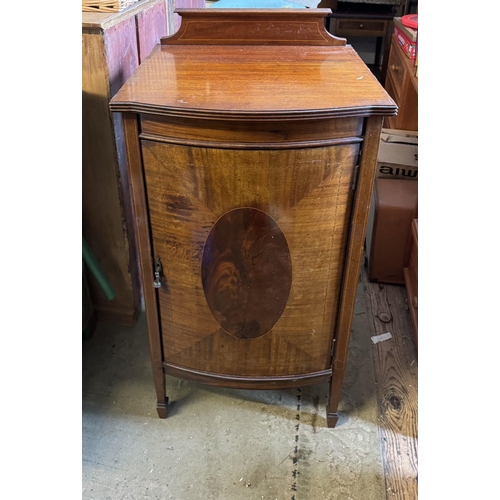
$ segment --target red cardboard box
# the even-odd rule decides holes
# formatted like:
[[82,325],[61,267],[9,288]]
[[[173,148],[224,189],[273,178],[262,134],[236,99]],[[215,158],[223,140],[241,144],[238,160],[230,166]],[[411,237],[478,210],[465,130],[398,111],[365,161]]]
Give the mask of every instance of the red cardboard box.
[[416,56],[417,36],[417,30],[412,29],[405,26],[401,23],[400,18],[395,17],[393,20],[394,22],[394,36],[398,44],[401,48],[407,57],[414,61]]

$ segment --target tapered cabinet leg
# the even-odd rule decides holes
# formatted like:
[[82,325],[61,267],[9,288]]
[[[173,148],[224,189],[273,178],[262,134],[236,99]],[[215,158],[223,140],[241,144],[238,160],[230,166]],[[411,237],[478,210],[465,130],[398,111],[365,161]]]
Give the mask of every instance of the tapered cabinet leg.
[[159,367],[155,372],[155,382],[157,398],[157,403],[156,407],[159,418],[166,419],[168,411],[168,399],[166,396],[166,376],[163,370],[163,367]]
[[163,356],[161,342],[160,325],[159,327],[156,289],[153,284],[154,275],[151,244],[149,238],[149,229],[147,205],[144,181],[142,169],[142,156],[139,141],[139,128],[137,115],[130,113],[122,113],[129,170],[130,184],[136,223],[136,231],[142,275],[144,299],[146,306],[146,312],[153,376],[157,399],[157,411],[160,418],[167,418],[167,406],[165,374],[163,367]]
[[383,117],[377,116],[367,118],[365,130],[365,141],[363,146],[357,187],[352,218],[352,228],[349,241],[344,278],[339,310],[339,315],[332,368],[332,375],[327,412],[327,421],[328,427],[334,427],[338,420],[338,409],[345,372],[352,321],[357,293],[362,255],[374,179],[381,133]]
[[327,425],[329,428],[333,428],[335,427],[337,423],[339,418],[337,413],[333,413],[327,412]]
[[329,428],[334,428],[339,420],[338,412],[338,408],[340,400],[341,395],[342,383],[344,374],[343,370],[336,369],[334,368],[330,385],[329,398],[327,406],[327,424]]
[[156,407],[159,418],[166,419],[167,417],[168,399],[166,396],[162,402],[158,402]]

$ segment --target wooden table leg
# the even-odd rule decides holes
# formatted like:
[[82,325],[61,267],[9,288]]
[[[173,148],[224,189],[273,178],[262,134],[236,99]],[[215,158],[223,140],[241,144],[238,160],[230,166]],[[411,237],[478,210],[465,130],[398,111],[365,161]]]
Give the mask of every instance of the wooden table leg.
[[390,50],[392,35],[394,29],[392,20],[387,22],[386,34],[383,43],[383,57],[381,75],[381,84],[385,86],[386,73],[387,75],[388,62]]

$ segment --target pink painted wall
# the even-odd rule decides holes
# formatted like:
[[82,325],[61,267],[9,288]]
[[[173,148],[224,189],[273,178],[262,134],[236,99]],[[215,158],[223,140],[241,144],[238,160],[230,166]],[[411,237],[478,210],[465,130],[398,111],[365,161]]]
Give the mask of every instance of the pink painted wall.
[[149,54],[155,45],[159,43],[160,38],[167,35],[166,2],[161,2],[148,9],[137,14],[137,29],[139,45],[139,62],[142,62]]
[[[174,0],[175,4],[175,8],[205,8],[205,0]],[[181,22],[181,18],[178,14],[174,14],[175,20],[175,32],[179,29]]]

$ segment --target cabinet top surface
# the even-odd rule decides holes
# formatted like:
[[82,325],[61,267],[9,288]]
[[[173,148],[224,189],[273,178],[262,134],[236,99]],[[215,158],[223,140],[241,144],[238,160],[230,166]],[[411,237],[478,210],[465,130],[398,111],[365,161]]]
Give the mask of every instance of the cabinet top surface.
[[[239,29],[234,36],[232,28],[237,25],[228,23],[223,27],[231,26],[231,34],[213,28],[217,13],[205,16],[211,21],[210,33],[225,37],[223,43],[203,34],[203,23],[192,23],[194,36],[189,37],[189,25],[183,18],[183,25],[177,34],[162,40],[161,45],[157,45],[111,101],[111,110],[195,117],[244,118],[289,118],[384,115],[396,114],[396,105],[351,46],[340,45],[337,39],[330,42],[331,35],[326,34],[324,43],[318,35],[318,41],[313,40],[319,25],[301,40],[285,39],[297,18],[295,31],[306,32],[310,27],[311,12],[307,17],[305,25],[298,9],[293,15],[273,12],[285,20],[281,34],[278,20],[256,30],[256,22],[247,16],[244,28],[259,32],[253,41],[249,35],[242,36]],[[262,32],[269,38],[269,30],[278,34],[278,42],[261,39]]]

